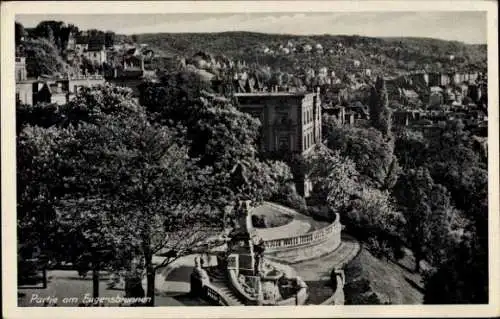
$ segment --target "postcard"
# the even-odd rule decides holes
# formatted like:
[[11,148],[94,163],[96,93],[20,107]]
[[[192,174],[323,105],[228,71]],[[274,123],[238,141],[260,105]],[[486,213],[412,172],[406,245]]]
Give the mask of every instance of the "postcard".
[[5,318],[102,318],[385,317],[500,316],[499,264],[498,29],[497,3],[486,1],[206,1],[111,2],[107,1],[2,2],[2,286]]

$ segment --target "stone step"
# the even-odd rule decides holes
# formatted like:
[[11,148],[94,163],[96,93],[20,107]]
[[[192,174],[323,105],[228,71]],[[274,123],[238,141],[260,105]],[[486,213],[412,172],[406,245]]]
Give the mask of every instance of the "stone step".
[[226,298],[234,305],[244,305],[228,287],[222,287],[221,289],[220,287],[220,292],[223,293]]
[[217,267],[207,267],[206,270],[209,276],[212,281],[224,281],[227,277],[227,276],[222,269],[220,269]]

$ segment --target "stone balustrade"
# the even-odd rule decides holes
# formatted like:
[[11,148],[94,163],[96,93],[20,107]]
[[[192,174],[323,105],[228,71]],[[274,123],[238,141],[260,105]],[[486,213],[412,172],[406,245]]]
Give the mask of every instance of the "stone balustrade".
[[206,297],[216,304],[223,306],[228,306],[229,304],[228,302],[220,292],[219,291],[208,284],[204,286],[204,288]]
[[270,240],[264,242],[266,248],[266,252],[278,251],[283,249],[299,247],[300,246],[311,245],[322,242],[329,238],[333,236],[338,236],[340,239],[340,233],[342,227],[340,223],[340,218],[338,214],[337,214],[334,222],[326,227],[317,230],[306,234],[292,237],[287,237],[278,239]]

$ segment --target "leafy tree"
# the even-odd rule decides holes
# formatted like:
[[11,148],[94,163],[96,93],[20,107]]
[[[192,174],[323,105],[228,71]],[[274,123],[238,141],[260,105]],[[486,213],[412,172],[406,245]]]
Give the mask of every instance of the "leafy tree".
[[35,39],[30,39],[24,42],[26,58],[26,64],[27,72],[29,77],[37,77],[43,75],[53,75],[70,71],[69,67],[62,59],[56,47],[49,40],[42,38]]
[[455,213],[451,204],[449,194],[445,187],[439,184],[435,184],[428,170],[424,168],[417,168],[419,169],[409,171],[401,175],[394,189],[394,194],[403,212],[405,219],[405,236],[407,243],[414,253],[415,259],[415,271],[420,271],[420,261],[426,258],[435,264],[441,257],[443,250],[449,242],[450,221],[454,213]]
[[21,23],[15,22],[15,42],[16,46],[20,44],[21,43],[21,39],[26,37],[27,34],[24,27]]
[[56,227],[55,220],[56,212],[54,208],[64,190],[61,176],[62,172],[57,165],[56,161],[67,146],[68,141],[72,139],[74,132],[70,130],[61,130],[55,127],[45,128],[28,125],[22,129],[17,138],[17,199],[18,238],[21,244],[36,245],[43,250],[53,250],[54,246],[53,241]]
[[307,159],[310,168],[309,175],[313,183],[314,195],[315,199],[320,202],[327,203],[334,212],[342,212],[349,206],[352,198],[358,190],[358,173],[355,168],[355,164],[348,158],[342,157],[338,151],[332,151],[324,147],[311,154]]
[[[404,217],[395,208],[392,199],[387,191],[382,191],[363,185],[357,195],[357,198],[353,200],[351,210],[348,211],[344,219],[347,225],[358,234],[360,238],[367,240],[372,243],[371,247],[378,250],[374,252],[387,256],[397,252],[400,246],[400,235],[404,222]],[[379,247],[385,247],[382,252]]]
[[[256,142],[259,135],[259,121],[248,114],[241,112],[227,99],[211,93],[210,86],[194,73],[183,71],[163,78],[160,84],[145,83],[142,87],[141,100],[150,114],[153,121],[170,126],[180,125],[186,128],[187,137],[190,142],[189,153],[191,157],[199,158],[198,166],[203,167],[208,166],[213,168],[214,175],[218,176],[218,192],[225,193],[224,198],[230,198],[242,193],[257,201],[272,195],[273,191],[271,185],[273,173],[268,166],[274,164],[261,161],[257,158]],[[247,180],[242,179],[239,186],[230,188],[226,186],[232,183],[229,172],[238,166],[243,175],[247,175]],[[248,188],[241,189],[244,184]]]
[[66,26],[64,22],[60,21],[48,20],[50,21],[43,21],[38,24],[33,31],[33,37],[44,38],[51,42],[60,50],[61,50],[63,46],[63,42],[68,40],[63,38],[66,36],[65,31]]
[[414,169],[427,163],[426,153],[429,146],[429,143],[425,137],[420,132],[411,130],[409,129],[405,129],[396,137],[395,142],[395,154],[398,159],[398,161],[404,169]]
[[[188,144],[182,137],[185,132],[150,124],[141,108],[125,98],[120,89],[103,87],[97,90],[81,92],[70,105],[60,110],[65,120],[50,128],[25,127],[19,136],[18,175],[20,240],[32,240],[54,251],[59,244],[61,256],[70,251],[82,259],[89,255],[97,283],[98,271],[104,266],[133,270],[132,261],[138,261],[136,269],[146,269],[148,285],[147,295],[153,297],[155,271],[191,250],[198,243],[212,233],[205,226],[210,223],[216,227],[221,220],[217,208],[211,210],[210,205],[217,197],[210,192],[214,183],[209,167],[202,169],[188,155]],[[160,265],[152,265],[152,255],[165,250],[169,253]],[[116,264],[117,255],[127,259]],[[116,259],[107,259],[106,255],[112,255]],[[55,241],[50,245],[46,242],[50,239]]]
[[473,236],[471,236],[463,241],[453,249],[448,252],[447,258],[444,259],[435,272],[429,274],[425,280],[425,285],[424,304],[484,304],[488,303],[488,250]]
[[357,169],[361,175],[362,180],[377,188],[385,189],[389,189],[393,187],[400,170],[397,160],[393,154],[393,143],[390,141],[385,141],[381,133],[373,128],[366,129],[362,128],[346,127],[335,128],[332,124],[325,133],[326,137],[327,145],[330,149],[339,151],[340,155],[351,158],[355,163]]
[[[147,296],[151,298],[154,305],[154,282],[156,270],[172,262],[178,257],[190,252],[194,245],[207,238],[210,234],[207,224],[210,219],[211,226],[217,227],[217,222],[222,220],[217,212],[204,205],[208,201],[203,193],[207,194],[206,172],[199,170],[187,154],[187,148],[177,134],[168,128],[150,124],[143,118],[114,119],[108,116],[107,126],[83,125],[80,129],[82,148],[79,153],[85,155],[76,163],[89,169],[81,170],[71,185],[85,185],[80,198],[75,193],[70,196],[73,203],[64,219],[71,221],[75,219],[87,222],[98,218],[101,234],[95,232],[92,228],[86,230],[92,243],[98,242],[103,233],[112,237],[108,241],[114,242],[114,247],[122,247],[128,251],[145,271],[147,280]],[[170,253],[160,265],[153,265],[152,256],[163,251]],[[81,207],[93,207],[89,212]],[[99,163],[96,167],[93,163]]]
[[16,119],[17,133],[19,134],[23,128],[27,125],[36,126],[47,128],[59,124],[62,120],[62,115],[60,111],[60,107],[56,104],[51,104],[39,103],[35,105],[29,105],[17,103],[16,108]]

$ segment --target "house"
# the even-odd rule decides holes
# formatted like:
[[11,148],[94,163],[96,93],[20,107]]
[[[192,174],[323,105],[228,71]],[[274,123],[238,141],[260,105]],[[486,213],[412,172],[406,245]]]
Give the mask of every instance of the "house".
[[19,103],[29,105],[34,105],[34,94],[39,91],[38,83],[34,80],[25,80],[21,81],[16,81],[16,103]]
[[94,87],[102,85],[106,82],[102,76],[82,76],[72,77],[66,76],[66,77],[55,79],[52,78],[40,80],[29,80],[21,81],[16,83],[16,101],[24,104],[33,105],[43,102],[48,103],[65,104],[77,93],[80,88],[85,87]]
[[123,69],[126,70],[144,70],[144,58],[141,56],[137,56],[131,55],[133,56],[124,56],[123,59]]
[[15,60],[15,75],[16,83],[21,81],[25,81],[27,78],[26,59],[25,57],[16,57]]
[[308,44],[307,44],[303,46],[303,51],[307,53],[312,51],[312,46]]
[[76,38],[72,31],[70,32],[68,36],[68,40],[66,46],[66,50],[76,51]]
[[318,42],[315,46],[315,51],[318,53],[323,53],[323,46],[319,43]]
[[435,73],[429,73],[429,77],[428,75],[429,81],[429,86],[439,86],[443,87],[449,85],[450,83],[450,77],[448,74],[433,72]]
[[83,33],[75,37],[75,47],[74,49],[79,55],[84,53],[88,48],[89,38],[87,34],[82,32]]
[[410,89],[403,89],[405,88],[401,89],[403,98],[406,103],[417,103],[419,99],[419,95],[414,90]]
[[443,104],[444,102],[444,98],[442,92],[443,91],[432,91],[429,96],[429,106],[439,106]]
[[290,53],[290,49],[285,47],[281,48],[280,47],[280,52],[283,54],[288,55]]

